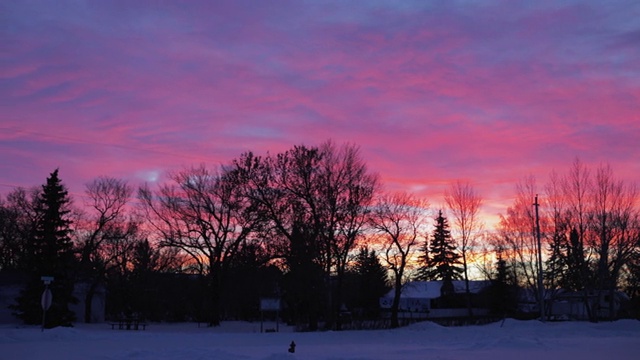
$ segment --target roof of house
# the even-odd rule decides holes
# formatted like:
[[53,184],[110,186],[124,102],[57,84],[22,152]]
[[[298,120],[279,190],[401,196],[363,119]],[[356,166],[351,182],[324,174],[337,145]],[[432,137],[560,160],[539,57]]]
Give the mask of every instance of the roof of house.
[[[439,280],[440,281],[414,281],[404,284],[402,289],[401,296],[403,298],[426,298],[431,299],[441,297],[441,289],[443,281]],[[478,281],[473,281],[469,280],[469,289],[471,293],[478,293],[483,289],[491,285],[491,281],[486,280]],[[454,291],[457,293],[464,293],[466,288],[464,280],[453,280]],[[384,296],[387,297],[394,297],[394,291],[393,289]]]

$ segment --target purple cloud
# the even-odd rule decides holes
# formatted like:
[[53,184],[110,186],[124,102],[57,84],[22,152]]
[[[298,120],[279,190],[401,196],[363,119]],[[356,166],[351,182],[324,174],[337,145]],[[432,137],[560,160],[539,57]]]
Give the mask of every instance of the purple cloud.
[[377,1],[358,3],[336,1],[214,2],[165,3],[149,2],[64,2],[6,2],[1,4],[0,57],[0,181],[5,187],[38,185],[56,166],[73,191],[81,193],[83,184],[100,175],[118,176],[136,182],[154,179],[165,171],[199,163],[221,164],[248,150],[260,153],[281,151],[301,143],[315,145],[328,139],[359,144],[371,169],[380,173],[388,188],[416,190],[438,203],[444,187],[455,178],[474,181],[491,204],[505,204],[512,195],[514,182],[530,173],[538,173],[541,183],[552,169],[566,168],[576,156],[588,163],[610,162],[619,177],[637,182],[640,132],[640,49],[637,45],[640,22],[634,15],[640,8],[635,2],[544,1],[527,4],[500,1],[482,2],[407,2]]

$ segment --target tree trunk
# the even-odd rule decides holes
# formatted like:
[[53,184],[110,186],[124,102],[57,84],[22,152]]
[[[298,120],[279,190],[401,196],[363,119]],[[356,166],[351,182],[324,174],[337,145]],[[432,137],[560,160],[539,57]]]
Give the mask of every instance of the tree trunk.
[[469,284],[469,280],[467,271],[467,267],[466,252],[463,251],[462,257],[463,259],[464,277],[465,285],[466,305],[467,303],[468,314],[469,318],[473,318],[473,313],[471,301],[471,296]]
[[97,285],[97,281],[92,281],[85,295],[84,318],[85,323],[92,323],[92,305],[93,299]]
[[342,319],[341,314],[342,298],[342,294],[343,272],[338,269],[336,283],[336,290],[335,303],[333,311],[335,315],[335,329],[339,331],[342,330]]
[[401,294],[401,287],[402,283],[401,279],[401,275],[396,274],[395,285],[394,297],[391,310],[391,325],[390,323],[391,328],[399,328],[399,318],[398,314],[399,310],[399,305]]
[[209,294],[210,298],[210,308],[208,312],[209,316],[209,326],[220,326],[220,313],[221,303],[220,299],[221,285],[220,276],[212,273],[209,275],[210,279],[210,289],[211,293]]

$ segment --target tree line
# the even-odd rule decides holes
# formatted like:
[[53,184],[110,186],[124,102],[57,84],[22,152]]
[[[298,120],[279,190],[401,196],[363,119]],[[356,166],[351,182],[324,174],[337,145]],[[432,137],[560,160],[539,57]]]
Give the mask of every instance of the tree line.
[[[135,188],[119,178],[100,177],[86,185],[83,204],[73,203],[56,169],[39,189],[15,189],[0,201],[0,271],[25,273],[29,279],[13,311],[28,324],[41,322],[40,297],[43,275],[54,276],[54,303],[48,315],[48,326],[67,325],[77,320],[91,321],[91,300],[100,286],[107,286],[107,313],[110,318],[132,312],[154,321],[198,320],[217,326],[222,319],[257,319],[260,315],[259,298],[281,298],[284,304],[283,317],[290,323],[311,330],[321,328],[342,329],[347,308],[352,318],[375,319],[380,315],[378,299],[393,287],[395,296],[391,310],[391,326],[397,327],[401,286],[410,279],[443,280],[442,297],[452,295],[452,280],[466,280],[466,306],[473,317],[469,284],[471,270],[478,270],[501,286],[536,287],[536,266],[544,267],[545,288],[611,292],[623,288],[638,298],[639,235],[637,193],[633,186],[614,179],[611,169],[602,165],[592,177],[587,167],[577,161],[566,175],[552,174],[545,190],[541,221],[545,256],[542,265],[536,260],[532,199],[537,191],[533,178],[518,185],[516,199],[493,231],[485,231],[479,214],[483,200],[469,182],[453,182],[444,195],[446,207],[433,216],[427,200],[406,192],[383,192],[378,176],[368,169],[356,145],[326,142],[318,146],[295,146],[281,153],[260,156],[248,151],[227,164],[211,169],[199,165],[170,173],[166,183]],[[74,284],[81,282],[86,285],[84,319],[74,319],[69,309]]]
[[[544,185],[538,186],[535,178],[530,176],[523,179],[516,185],[516,198],[505,214],[500,216],[499,225],[488,241],[505,267],[505,274],[514,284],[538,289],[536,272],[540,271],[543,275],[543,288],[552,295],[560,289],[576,291],[581,295],[590,320],[597,320],[602,303],[606,297],[613,299],[617,290],[625,291],[633,300],[635,316],[638,316],[640,288],[640,215],[637,185],[617,179],[609,165],[604,163],[592,169],[577,158],[564,173],[552,171]],[[536,226],[541,230],[543,261],[536,257]],[[537,225],[532,199],[540,192],[542,201]],[[609,317],[613,317],[613,307],[609,307]]]

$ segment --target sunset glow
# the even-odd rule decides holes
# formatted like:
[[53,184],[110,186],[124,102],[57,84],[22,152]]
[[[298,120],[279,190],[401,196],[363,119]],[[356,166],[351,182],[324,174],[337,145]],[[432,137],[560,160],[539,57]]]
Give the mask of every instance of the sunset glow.
[[0,2],[0,195],[18,186],[39,186],[56,167],[74,197],[82,195],[84,184],[101,175],[125,179],[132,184],[161,181],[166,171],[203,163],[210,166],[226,163],[246,151],[275,153],[299,144],[318,145],[328,139],[358,144],[371,171],[378,172],[386,189],[412,191],[427,198],[434,207],[443,204],[443,190],[456,179],[469,180],[485,200],[483,212],[490,222],[512,202],[515,182],[532,173],[543,183],[553,169],[564,172],[576,157],[588,164],[610,163],[617,177],[626,181],[637,181],[640,173],[640,5],[639,1],[541,1],[529,2],[487,1],[195,1],[191,2],[113,1],[83,2],[72,1]]

